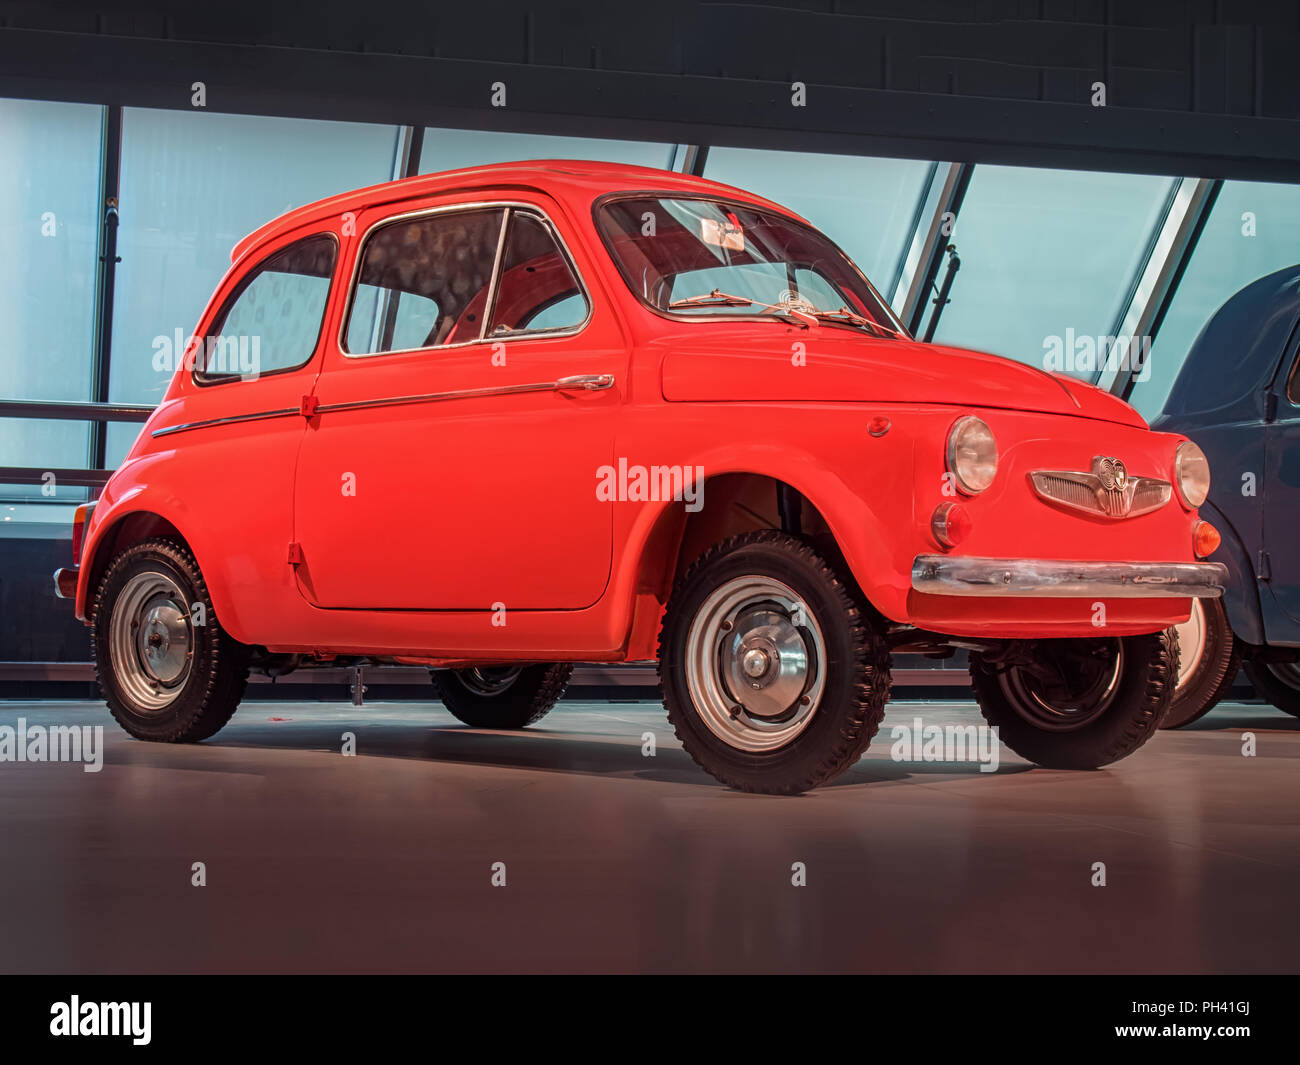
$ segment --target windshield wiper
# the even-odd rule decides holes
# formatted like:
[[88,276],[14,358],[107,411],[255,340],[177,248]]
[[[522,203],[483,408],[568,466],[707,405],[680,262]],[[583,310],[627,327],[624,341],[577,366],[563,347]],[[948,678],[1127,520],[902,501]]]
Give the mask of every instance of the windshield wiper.
[[695,307],[728,306],[759,306],[776,315],[791,319],[807,327],[819,325],[817,317],[811,312],[787,305],[779,304],[771,304],[751,298],[723,293],[716,289],[709,293],[673,301],[668,304],[668,309],[683,309]]
[[888,336],[898,339],[905,339],[904,334],[885,326],[874,320],[859,314],[846,307],[842,306],[839,310],[835,311],[816,309],[806,312],[821,320],[842,321],[878,331]]

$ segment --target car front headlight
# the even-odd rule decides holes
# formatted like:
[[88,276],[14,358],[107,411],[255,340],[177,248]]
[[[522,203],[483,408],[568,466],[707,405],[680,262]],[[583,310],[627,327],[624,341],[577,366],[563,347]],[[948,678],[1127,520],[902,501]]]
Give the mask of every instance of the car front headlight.
[[1177,448],[1175,464],[1175,483],[1181,499],[1185,506],[1191,509],[1199,508],[1206,500],[1210,486],[1210,472],[1208,460],[1201,448],[1191,441],[1185,441]]
[[973,416],[966,416],[957,420],[950,431],[947,447],[947,467],[955,480],[957,488],[965,494],[972,495],[982,492],[991,485],[996,475],[998,458],[996,441],[989,426],[980,418]]

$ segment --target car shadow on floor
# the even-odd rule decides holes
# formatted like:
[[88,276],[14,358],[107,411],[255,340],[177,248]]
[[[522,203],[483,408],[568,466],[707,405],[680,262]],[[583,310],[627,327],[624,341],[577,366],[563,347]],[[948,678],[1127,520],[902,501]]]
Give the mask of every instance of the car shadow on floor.
[[1204,732],[1223,731],[1238,732],[1242,730],[1277,731],[1300,731],[1300,720],[1290,716],[1281,711],[1260,707],[1258,714],[1242,715],[1238,713],[1230,716],[1222,715],[1218,717],[1212,712],[1205,717],[1176,731],[1189,732]]
[[[541,726],[518,732],[475,729],[454,724],[440,725],[354,721],[342,718],[327,725],[318,721],[295,723],[290,714],[278,720],[273,716],[241,724],[237,718],[220,733],[198,746],[205,750],[266,750],[340,752],[343,732],[355,733],[357,755],[372,758],[391,758],[551,773],[627,777],[665,783],[724,788],[679,748],[660,744],[653,759],[642,755],[640,728],[632,735],[614,735]],[[1005,775],[1035,768],[1024,763],[1002,764],[997,773],[981,773],[978,763],[896,762],[889,759],[889,742],[882,730],[862,760],[824,788],[836,788],[905,781],[911,778],[940,777],[959,779]],[[171,752],[179,749],[149,744],[151,759],[155,750]],[[132,761],[141,761],[141,752],[133,746]],[[158,757],[157,764],[174,765],[172,759]]]

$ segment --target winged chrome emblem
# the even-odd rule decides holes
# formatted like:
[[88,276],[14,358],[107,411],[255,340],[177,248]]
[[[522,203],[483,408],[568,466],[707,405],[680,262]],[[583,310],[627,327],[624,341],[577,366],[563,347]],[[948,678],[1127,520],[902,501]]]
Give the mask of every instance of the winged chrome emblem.
[[1111,456],[1095,456],[1090,471],[1048,470],[1033,471],[1028,476],[1037,494],[1046,501],[1067,508],[1110,519],[1125,519],[1152,512],[1164,506],[1172,496],[1172,483],[1161,479],[1131,476],[1122,460]]

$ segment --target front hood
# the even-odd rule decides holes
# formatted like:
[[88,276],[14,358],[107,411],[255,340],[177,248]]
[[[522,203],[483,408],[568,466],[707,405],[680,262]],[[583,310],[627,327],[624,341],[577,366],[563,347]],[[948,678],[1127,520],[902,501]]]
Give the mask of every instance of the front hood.
[[1070,415],[1144,427],[1145,421],[1126,403],[1095,387],[998,356],[914,341],[867,338],[834,326],[783,330],[770,325],[728,328],[725,338],[715,334],[696,343],[682,343],[680,334],[674,336],[662,361],[662,395],[673,402],[855,402],[985,407]]

